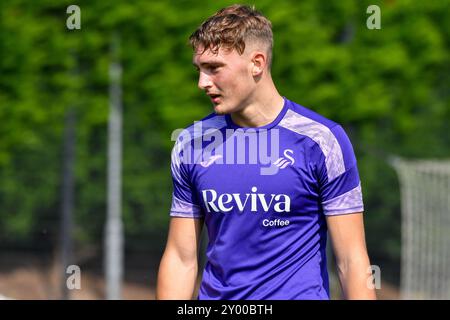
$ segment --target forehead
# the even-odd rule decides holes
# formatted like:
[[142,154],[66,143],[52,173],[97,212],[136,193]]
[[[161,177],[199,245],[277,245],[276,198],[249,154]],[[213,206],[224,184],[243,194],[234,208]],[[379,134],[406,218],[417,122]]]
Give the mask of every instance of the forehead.
[[233,48],[232,50],[220,48],[217,53],[212,52],[211,49],[203,50],[203,47],[199,47],[194,53],[193,58],[193,64],[197,66],[204,64],[221,63],[225,64],[228,63],[232,63],[244,58],[235,50]]

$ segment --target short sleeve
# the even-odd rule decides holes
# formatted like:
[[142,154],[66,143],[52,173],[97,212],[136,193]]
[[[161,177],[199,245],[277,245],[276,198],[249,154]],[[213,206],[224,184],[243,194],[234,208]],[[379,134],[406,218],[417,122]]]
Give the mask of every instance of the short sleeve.
[[[198,218],[203,218],[203,214],[194,192],[194,188],[192,186],[188,167],[188,163],[183,163],[183,143],[177,141],[172,149],[171,162],[171,171],[173,184],[172,203],[170,212],[170,216],[175,217]],[[184,143],[185,147],[188,144]]]
[[319,182],[320,186],[319,190],[322,207],[325,215],[339,215],[364,211],[361,186],[356,159],[351,143],[346,133],[340,125],[335,125],[327,134],[321,147],[322,151],[321,163],[318,169],[319,173]]

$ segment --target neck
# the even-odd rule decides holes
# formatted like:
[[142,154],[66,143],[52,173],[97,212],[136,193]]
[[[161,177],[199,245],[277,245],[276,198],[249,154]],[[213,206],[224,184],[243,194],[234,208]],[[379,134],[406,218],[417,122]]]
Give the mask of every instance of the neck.
[[284,105],[284,100],[275,87],[271,78],[267,81],[266,85],[262,85],[256,90],[252,94],[246,106],[239,111],[231,114],[231,118],[236,125],[243,127],[260,127],[271,123],[280,113]]

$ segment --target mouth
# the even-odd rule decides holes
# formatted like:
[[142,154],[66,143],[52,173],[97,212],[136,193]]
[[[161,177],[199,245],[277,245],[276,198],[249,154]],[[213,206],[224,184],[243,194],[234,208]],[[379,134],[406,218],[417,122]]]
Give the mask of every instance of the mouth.
[[219,103],[222,96],[218,94],[208,94],[208,95],[211,99],[211,100],[214,104],[218,104]]

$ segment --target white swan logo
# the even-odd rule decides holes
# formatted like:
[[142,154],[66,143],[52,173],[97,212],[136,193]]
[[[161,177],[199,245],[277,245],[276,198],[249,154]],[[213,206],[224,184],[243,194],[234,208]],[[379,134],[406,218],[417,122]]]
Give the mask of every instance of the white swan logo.
[[207,161],[204,161],[200,162],[200,164],[201,166],[207,168],[205,167],[209,167],[212,164],[217,160],[223,157],[221,156],[223,155],[213,155],[215,156],[211,156]]
[[[289,165],[291,165],[295,163],[295,161],[293,157],[291,157],[293,154],[293,150],[289,149],[286,149],[283,154],[284,154],[284,157],[281,157],[274,162],[273,164],[282,169],[286,168]],[[288,153],[289,151],[290,155]]]

